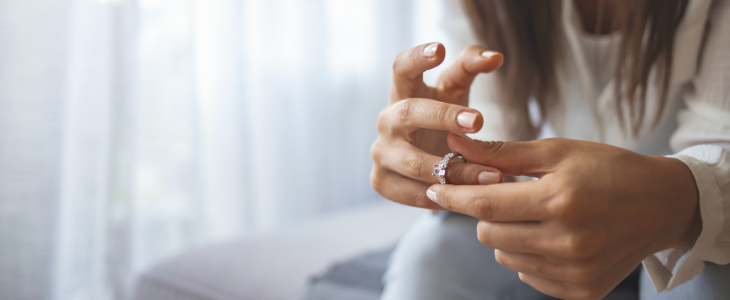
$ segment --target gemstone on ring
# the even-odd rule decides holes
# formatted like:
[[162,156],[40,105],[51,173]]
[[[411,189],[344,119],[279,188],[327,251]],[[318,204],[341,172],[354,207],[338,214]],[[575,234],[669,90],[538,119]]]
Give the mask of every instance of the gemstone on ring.
[[434,165],[434,171],[432,175],[437,176],[441,176],[445,175],[445,170],[444,168],[443,170],[441,165]]
[[446,180],[446,174],[447,166],[451,159],[456,158],[460,158],[463,162],[467,162],[462,156],[457,153],[447,153],[443,158],[440,163],[434,166],[433,176],[437,176],[438,180],[442,185],[447,183]]

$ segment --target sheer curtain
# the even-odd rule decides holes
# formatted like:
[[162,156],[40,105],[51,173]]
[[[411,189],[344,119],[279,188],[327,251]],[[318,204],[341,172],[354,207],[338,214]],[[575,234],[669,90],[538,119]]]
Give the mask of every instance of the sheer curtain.
[[440,1],[377,0],[0,0],[0,299],[126,299],[135,274],[166,257],[192,247],[250,233],[283,226],[330,211],[374,201],[378,197],[369,185],[370,160],[369,149],[376,136],[375,119],[386,103],[391,78],[390,67],[395,54],[413,45],[438,39]]

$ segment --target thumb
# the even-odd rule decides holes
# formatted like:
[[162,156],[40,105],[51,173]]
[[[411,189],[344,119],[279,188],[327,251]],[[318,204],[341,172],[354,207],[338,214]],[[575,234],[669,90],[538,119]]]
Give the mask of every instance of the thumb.
[[450,132],[447,139],[448,144],[451,150],[463,156],[470,163],[474,163],[496,168],[502,171],[504,175],[515,176],[523,175],[537,177],[553,172],[563,156],[563,151],[559,151],[559,146],[554,139],[519,142],[484,141],[474,140]]
[[480,73],[488,73],[499,68],[502,64],[504,60],[504,56],[498,52],[488,51],[480,46],[474,45],[468,47],[459,54],[451,65],[445,70],[441,74],[437,83],[436,87],[441,90],[449,91],[458,90],[468,90],[476,76]]

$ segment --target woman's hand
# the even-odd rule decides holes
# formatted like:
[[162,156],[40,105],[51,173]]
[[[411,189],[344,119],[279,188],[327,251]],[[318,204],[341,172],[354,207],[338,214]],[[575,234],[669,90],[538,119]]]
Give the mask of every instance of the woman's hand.
[[[437,66],[444,60],[445,48],[438,42],[415,47],[400,53],[393,64],[393,86],[391,90],[389,104],[380,114],[377,125],[379,136],[370,151],[375,164],[371,174],[371,185],[385,198],[408,205],[434,209],[442,208],[428,200],[425,193],[430,183],[437,183],[437,178],[432,176],[433,168],[449,150],[446,141],[446,137],[449,131],[462,134],[467,133],[474,133],[480,130],[483,123],[482,116],[478,111],[467,107],[469,90],[471,84],[478,73],[490,72],[501,66],[503,59],[501,54],[490,52],[478,46],[472,46],[463,51],[457,58],[454,63],[441,74],[436,87],[427,86],[423,81],[423,72]],[[497,183],[501,181],[501,174],[496,169],[480,165],[454,162],[449,164],[447,182],[459,184],[482,184]]]
[[477,229],[479,241],[495,249],[497,262],[519,273],[521,280],[546,294],[565,299],[599,299],[606,295],[648,255],[673,247],[692,247],[701,231],[697,189],[691,172],[683,162],[672,158],[643,156],[623,149],[603,144],[563,139],[551,139],[527,142],[480,142],[450,134],[448,140],[449,146],[463,155],[468,161],[498,168],[506,175],[526,175],[540,178],[535,181],[478,186],[433,185],[428,192],[428,197],[446,209],[470,215],[480,219]]

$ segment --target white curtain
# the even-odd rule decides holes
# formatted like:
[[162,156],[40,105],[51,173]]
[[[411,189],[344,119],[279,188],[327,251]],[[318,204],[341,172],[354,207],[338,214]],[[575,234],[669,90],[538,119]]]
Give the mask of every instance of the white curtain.
[[0,299],[128,299],[134,276],[159,260],[194,246],[278,227],[341,208],[367,203],[377,196],[368,183],[371,164],[369,149],[377,134],[375,127],[378,112],[386,105],[391,78],[390,67],[395,54],[418,43],[437,39],[439,1],[377,0],[0,0]]

